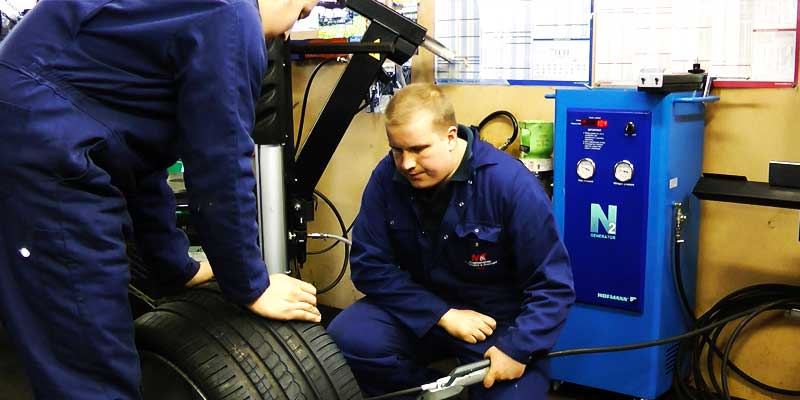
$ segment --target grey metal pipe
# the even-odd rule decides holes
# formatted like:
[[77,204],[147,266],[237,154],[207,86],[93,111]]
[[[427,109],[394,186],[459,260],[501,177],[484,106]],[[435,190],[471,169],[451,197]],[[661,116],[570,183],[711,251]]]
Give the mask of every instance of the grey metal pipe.
[[288,233],[286,227],[285,196],[283,162],[283,148],[279,145],[256,145],[255,173],[257,184],[257,199],[259,230],[259,243],[263,259],[270,274],[277,273],[289,273],[287,250]]

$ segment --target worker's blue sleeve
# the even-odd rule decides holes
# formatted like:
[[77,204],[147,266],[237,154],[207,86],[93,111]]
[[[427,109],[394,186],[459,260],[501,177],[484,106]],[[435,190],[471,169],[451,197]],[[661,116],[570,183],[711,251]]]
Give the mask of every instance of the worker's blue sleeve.
[[258,249],[253,167],[254,144],[250,136],[254,123],[254,111],[266,65],[264,36],[257,9],[249,2],[239,1],[222,7],[177,36],[172,47],[172,57],[176,62],[178,93],[177,117],[180,131],[180,154],[185,166],[185,176],[193,222],[198,230],[203,248],[207,255],[223,293],[232,301],[242,304],[254,302],[268,286],[268,275]]
[[450,308],[446,302],[412,280],[411,276],[407,271],[401,270],[397,264],[387,226],[387,219],[385,213],[387,209],[387,199],[384,185],[392,185],[391,178],[384,174],[385,170],[379,167],[372,175],[363,195],[361,207],[353,228],[353,243],[351,257],[352,280],[356,288],[366,295],[371,302],[381,307],[410,329],[418,337],[424,336]]
[[526,364],[531,358],[545,354],[554,345],[575,297],[571,269],[568,254],[559,236],[549,200],[534,176],[520,168],[512,179],[514,190],[503,196],[504,209],[509,210],[505,213],[504,221],[516,261],[516,280],[523,291],[523,301],[520,314],[504,335],[497,340],[496,346],[507,355]]
[[135,243],[142,257],[156,275],[158,282],[164,285],[175,286],[181,286],[193,278],[200,265],[188,255],[189,242],[184,232],[177,228],[175,204],[175,197],[172,190],[167,183],[167,170],[160,170],[138,180],[135,193],[125,195],[133,225]]

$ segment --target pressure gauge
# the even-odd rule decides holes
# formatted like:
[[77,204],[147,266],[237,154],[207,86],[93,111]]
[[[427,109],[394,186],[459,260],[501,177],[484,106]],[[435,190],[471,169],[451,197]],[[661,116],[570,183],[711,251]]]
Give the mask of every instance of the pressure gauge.
[[579,160],[577,164],[577,174],[581,179],[585,180],[589,180],[594,176],[595,172],[595,165],[594,161],[589,158],[584,158]]
[[627,160],[623,160],[616,163],[614,167],[614,176],[616,180],[623,183],[628,182],[632,179],[634,171],[633,164]]

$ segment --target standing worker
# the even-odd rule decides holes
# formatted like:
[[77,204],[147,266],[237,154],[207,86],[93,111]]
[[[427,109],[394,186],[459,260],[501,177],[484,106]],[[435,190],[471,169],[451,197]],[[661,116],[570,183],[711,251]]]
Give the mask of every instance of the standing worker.
[[148,263],[156,267],[160,283],[191,286],[212,279],[211,266],[189,259],[187,237],[176,228],[175,201],[166,181],[166,168],[180,157],[185,165],[185,175],[194,221],[225,297],[265,317],[319,321],[314,286],[283,275],[268,276],[257,246],[256,207],[252,167],[254,110],[266,64],[265,39],[281,35],[317,3],[311,0],[41,0],[0,44],[0,317],[20,355],[37,399],[139,399],[140,371],[127,292],[129,270],[124,238],[130,233]]

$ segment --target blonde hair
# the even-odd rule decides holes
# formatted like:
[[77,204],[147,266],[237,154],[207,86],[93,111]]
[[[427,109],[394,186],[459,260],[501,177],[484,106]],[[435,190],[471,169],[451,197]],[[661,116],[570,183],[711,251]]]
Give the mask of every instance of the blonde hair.
[[447,129],[451,126],[457,126],[454,110],[452,104],[447,98],[439,87],[433,84],[425,83],[415,83],[405,87],[395,94],[390,101],[385,112],[386,126],[391,127],[407,124],[421,111],[428,111],[432,116],[432,124],[438,129]]

